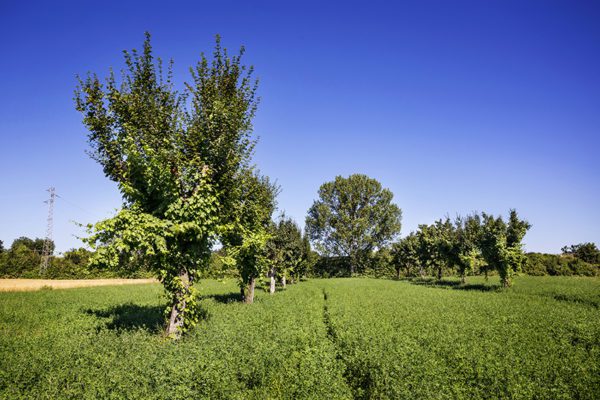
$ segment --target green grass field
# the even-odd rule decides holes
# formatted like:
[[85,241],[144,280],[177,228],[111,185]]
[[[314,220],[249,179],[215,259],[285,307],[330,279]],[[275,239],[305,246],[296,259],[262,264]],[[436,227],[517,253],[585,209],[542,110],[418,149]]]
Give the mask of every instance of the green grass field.
[[177,344],[161,338],[162,301],[160,284],[11,293],[0,293],[0,399],[49,399],[70,398],[251,399],[286,398],[293,399],[382,398],[405,399],[479,398],[600,399],[600,278],[519,277],[511,289],[499,293],[495,288],[496,281],[472,278],[464,288],[452,280],[415,282],[363,279],[309,280],[272,295],[259,291],[255,305],[239,305],[235,282],[203,281],[205,320],[189,335]]

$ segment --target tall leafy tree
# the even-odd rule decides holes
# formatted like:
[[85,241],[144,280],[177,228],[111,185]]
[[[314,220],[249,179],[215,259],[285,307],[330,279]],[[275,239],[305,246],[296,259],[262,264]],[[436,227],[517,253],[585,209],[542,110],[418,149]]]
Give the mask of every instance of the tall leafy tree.
[[327,255],[343,256],[348,257],[350,264],[350,273],[354,274],[358,268],[364,267],[364,261],[368,258],[372,251],[382,247],[391,241],[399,233],[401,226],[401,209],[392,202],[393,196],[391,191],[382,187],[378,181],[361,174],[355,174],[345,178],[338,175],[334,181],[324,183],[319,190],[319,199],[315,201],[309,210],[306,220],[306,228],[310,238],[316,245],[317,250]]
[[112,71],[104,82],[93,73],[80,80],[75,97],[77,110],[83,114],[83,122],[89,131],[90,155],[102,166],[106,176],[117,183],[123,198],[123,207],[114,217],[91,226],[88,243],[97,249],[92,259],[93,263],[115,267],[124,262],[133,265],[143,264],[152,270],[164,285],[169,302],[166,335],[176,337],[198,321],[197,291],[193,285],[201,269],[208,264],[212,247],[218,234],[234,224],[240,198],[235,192],[239,186],[241,171],[247,169],[254,144],[251,121],[256,109],[256,82],[252,77],[252,69],[241,64],[243,49],[235,56],[228,56],[218,37],[211,61],[203,53],[196,67],[191,69],[192,77],[181,93],[174,88],[171,61],[165,69],[161,60],[154,57],[148,35],[141,51],[124,52],[125,67],[119,80]]
[[519,218],[517,213],[514,209],[510,211],[508,223],[501,218],[482,213],[482,227],[480,245],[483,256],[488,265],[498,271],[501,281],[503,287],[509,287],[512,283],[512,276],[522,268],[526,262],[526,258],[522,248],[522,239],[531,226],[528,222]]

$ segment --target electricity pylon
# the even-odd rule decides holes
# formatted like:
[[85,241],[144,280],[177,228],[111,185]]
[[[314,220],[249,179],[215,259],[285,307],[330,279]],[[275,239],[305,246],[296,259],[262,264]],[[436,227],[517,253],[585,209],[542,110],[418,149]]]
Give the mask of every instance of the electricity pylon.
[[44,244],[41,257],[40,273],[43,275],[46,271],[48,266],[50,257],[53,251],[52,247],[53,225],[53,214],[55,198],[57,197],[55,188],[53,186],[46,190],[50,193],[50,198],[43,203],[48,204],[48,211],[47,224],[46,235],[44,240]]

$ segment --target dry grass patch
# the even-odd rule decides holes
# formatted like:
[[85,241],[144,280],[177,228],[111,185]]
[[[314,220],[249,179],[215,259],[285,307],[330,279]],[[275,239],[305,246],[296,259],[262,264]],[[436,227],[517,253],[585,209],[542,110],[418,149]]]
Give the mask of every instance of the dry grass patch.
[[121,285],[156,283],[157,279],[111,279],[67,280],[24,279],[0,279],[0,291],[33,291],[43,289],[64,289],[82,287],[100,286]]

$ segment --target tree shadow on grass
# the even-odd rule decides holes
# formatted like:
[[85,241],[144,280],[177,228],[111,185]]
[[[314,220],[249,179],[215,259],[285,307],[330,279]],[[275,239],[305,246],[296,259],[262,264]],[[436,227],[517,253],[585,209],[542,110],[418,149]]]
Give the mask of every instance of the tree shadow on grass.
[[497,284],[468,284],[470,283],[463,284],[459,281],[440,280],[434,279],[424,279],[418,278],[416,279],[409,279],[408,282],[412,284],[417,285],[428,287],[437,288],[441,288],[457,290],[474,291],[491,292],[499,290],[501,286]]
[[107,309],[99,309],[97,310],[89,309],[84,312],[102,319],[108,319],[105,325],[106,329],[117,331],[125,331],[144,330],[153,333],[157,333],[163,330],[164,324],[164,306],[157,305],[153,306],[148,305],[142,306],[131,303],[129,303],[114,306]]
[[242,298],[240,293],[232,292],[224,294],[218,294],[204,295],[200,297],[203,299],[212,299],[216,302],[226,304],[238,302],[241,302]]

